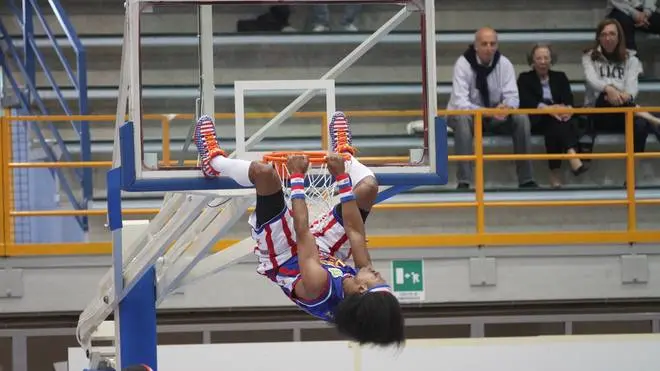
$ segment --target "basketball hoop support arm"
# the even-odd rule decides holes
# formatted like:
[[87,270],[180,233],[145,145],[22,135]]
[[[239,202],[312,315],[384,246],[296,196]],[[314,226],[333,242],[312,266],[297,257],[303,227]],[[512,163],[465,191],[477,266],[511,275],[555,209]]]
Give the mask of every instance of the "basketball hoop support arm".
[[204,259],[194,266],[192,270],[182,279],[178,288],[191,284],[216,274],[221,271],[228,268],[242,259],[253,254],[255,243],[253,237],[248,237]]
[[[81,314],[77,330],[79,339],[83,344],[87,343],[94,328],[116,308],[149,271],[151,272],[156,261],[175,240],[192,224],[195,219],[213,198],[201,196],[187,196],[183,194],[174,194],[165,200],[160,212],[152,219],[143,235],[129,244],[125,244],[122,239],[121,198],[118,190],[114,196],[111,191],[121,189],[121,185],[113,185],[121,177],[119,169],[114,169],[109,172],[109,182],[111,174],[117,174],[112,177],[113,183],[108,182],[108,206],[113,239],[113,267],[109,269],[100,282],[97,294]],[[156,284],[152,278],[152,287]]]
[[156,305],[160,304],[171,292],[178,288],[185,276],[201,261],[205,258],[207,253],[220,238],[228,233],[254,202],[254,196],[250,195],[232,197],[231,201],[222,210],[219,214],[211,210],[207,210],[198,217],[190,228],[179,238],[183,243],[177,243],[167,251],[164,257],[164,266],[157,278]]

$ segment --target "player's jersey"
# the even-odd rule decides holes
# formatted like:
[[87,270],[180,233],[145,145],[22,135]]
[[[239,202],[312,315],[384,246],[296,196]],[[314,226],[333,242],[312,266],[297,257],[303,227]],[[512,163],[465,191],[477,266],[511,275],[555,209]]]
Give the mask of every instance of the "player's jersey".
[[[256,213],[252,213],[249,220],[252,230],[252,237],[258,243],[254,251],[259,261],[257,272],[264,275],[268,272],[280,266],[297,254],[296,237],[291,210],[287,208],[263,226],[256,228]],[[340,217],[333,209],[316,220],[311,224],[310,229],[320,252],[344,260],[348,259],[351,255],[350,245]]]
[[328,274],[328,283],[325,290],[317,299],[311,300],[305,300],[296,298],[293,292],[295,285],[301,278],[299,264],[297,255],[292,257],[279,267],[276,276],[270,278],[275,280],[289,298],[299,307],[311,315],[325,321],[332,322],[335,307],[344,299],[343,282],[344,277],[352,277],[356,275],[355,269],[332,256],[322,253],[320,256],[321,260],[321,264]]
[[317,318],[332,322],[332,313],[337,305],[343,298],[343,277],[353,276],[357,273],[353,268],[343,263],[343,259],[348,259],[351,254],[350,245],[340,217],[334,209],[313,222],[310,228],[318,248],[323,267],[328,273],[329,283],[324,293],[315,300],[311,301],[299,300],[292,295],[295,283],[301,279],[297,251],[296,238],[291,209],[285,208],[282,212],[264,225],[257,228],[256,212],[251,214],[249,222],[252,228],[252,237],[258,243],[254,251],[259,261],[257,272],[265,276],[282,288],[284,292],[298,307]]

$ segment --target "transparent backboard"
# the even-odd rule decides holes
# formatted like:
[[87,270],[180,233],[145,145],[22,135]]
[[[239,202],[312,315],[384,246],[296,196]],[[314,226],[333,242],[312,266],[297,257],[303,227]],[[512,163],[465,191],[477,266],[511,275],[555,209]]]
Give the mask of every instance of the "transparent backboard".
[[[134,0],[128,2],[126,35],[122,59],[122,77],[118,112],[128,112],[129,123],[121,122],[120,138],[121,166],[125,169],[126,188],[141,191],[152,191],[241,188],[229,179],[208,180],[204,178],[199,168],[196,148],[192,136],[196,118],[203,114],[214,115],[221,146],[234,158],[260,161],[265,153],[276,151],[327,151],[329,147],[328,124],[333,112],[344,110],[337,104],[338,90],[335,79],[405,18],[416,10],[404,4],[399,12],[374,35],[365,35],[365,41],[346,57],[338,53],[339,64],[317,79],[305,79],[304,70],[297,76],[289,71],[284,77],[280,69],[270,67],[273,61],[259,59],[245,61],[247,46],[215,48],[214,26],[223,15],[217,8],[233,1],[214,1],[203,5],[194,2],[166,1],[147,2]],[[426,101],[423,120],[426,128],[422,137],[407,137],[407,145],[387,146],[392,137],[392,125],[379,125],[378,119],[361,114],[360,110],[345,112],[350,122],[358,157],[376,173],[382,185],[404,185],[447,184],[446,130],[443,120],[436,120],[435,94],[424,94]],[[150,86],[163,83],[146,70],[169,60],[169,52],[173,61],[180,54],[186,54],[184,78],[172,76],[173,80],[190,82],[190,88],[181,91],[189,101],[188,107],[167,117],[155,117],[143,100]],[[149,15],[139,10],[146,5],[171,7],[175,4],[179,19],[191,23],[180,26],[199,30],[199,37],[191,36],[188,41],[178,40],[180,47],[160,48],[156,54],[150,48],[144,25]],[[430,68],[424,76],[424,87],[436,86],[435,68]],[[400,117],[400,136],[405,136],[405,124],[414,118]],[[263,68],[241,70],[242,64],[263,63]]]

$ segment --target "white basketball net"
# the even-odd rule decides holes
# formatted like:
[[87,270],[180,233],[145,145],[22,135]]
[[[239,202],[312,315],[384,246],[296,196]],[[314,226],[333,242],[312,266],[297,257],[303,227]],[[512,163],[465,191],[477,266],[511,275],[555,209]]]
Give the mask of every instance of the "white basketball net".
[[[305,179],[308,184],[305,189],[306,195],[306,201],[308,206],[310,223],[322,217],[330,211],[337,203],[339,199],[338,195],[336,191],[334,178],[328,171],[327,164],[323,163],[318,165],[310,165],[310,168],[305,175]],[[290,200],[291,191],[288,180],[291,175],[286,165],[282,165],[278,171],[288,206],[291,207]]]

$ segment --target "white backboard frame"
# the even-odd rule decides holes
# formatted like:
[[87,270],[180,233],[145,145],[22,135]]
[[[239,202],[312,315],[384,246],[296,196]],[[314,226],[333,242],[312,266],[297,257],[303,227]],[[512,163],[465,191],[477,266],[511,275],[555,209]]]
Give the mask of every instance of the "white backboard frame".
[[[250,151],[250,148],[264,138],[267,131],[279,126],[283,119],[278,118],[289,114],[285,110],[272,119],[246,140],[245,137],[245,104],[246,92],[252,91],[277,90],[289,90],[322,91],[326,97],[326,126],[329,121],[336,110],[335,93],[335,80],[328,79],[326,80],[265,80],[235,81],[234,87],[235,97],[235,130],[236,147],[235,151],[231,156],[236,158],[248,160],[261,160],[265,152]],[[322,144],[319,140],[319,145],[318,150],[322,150]]]

